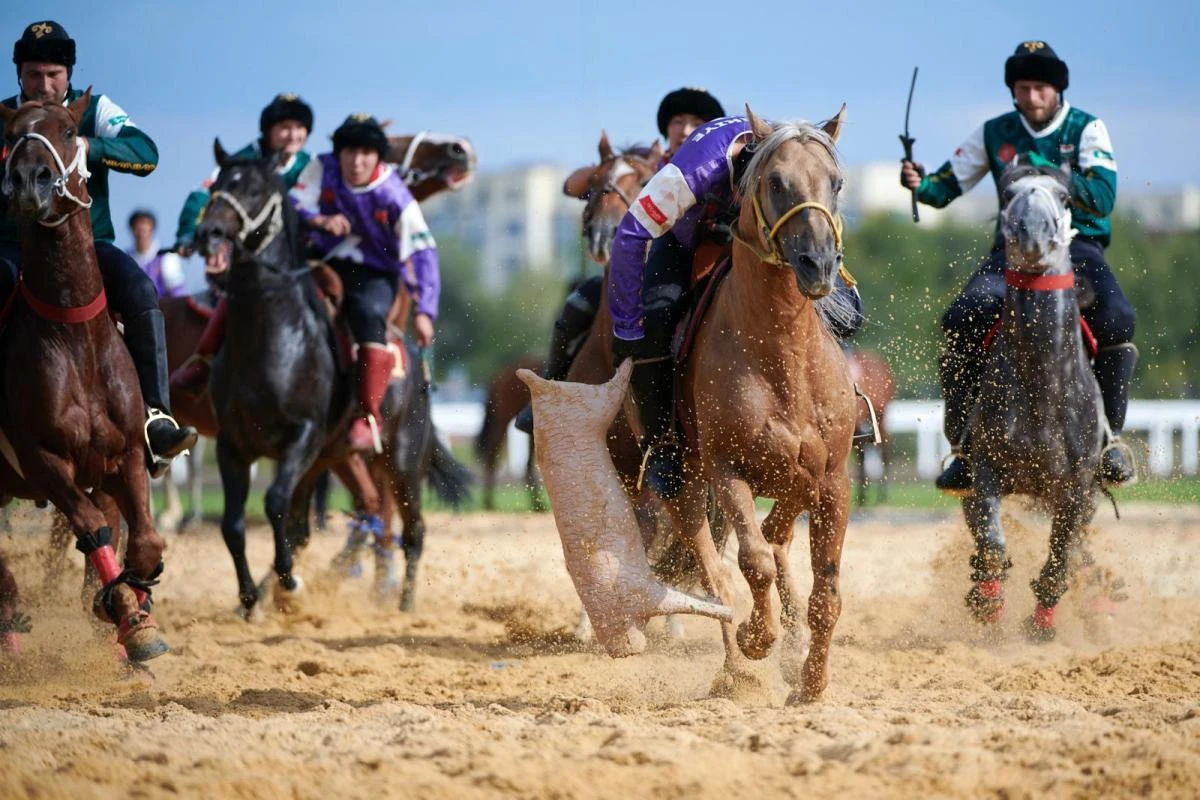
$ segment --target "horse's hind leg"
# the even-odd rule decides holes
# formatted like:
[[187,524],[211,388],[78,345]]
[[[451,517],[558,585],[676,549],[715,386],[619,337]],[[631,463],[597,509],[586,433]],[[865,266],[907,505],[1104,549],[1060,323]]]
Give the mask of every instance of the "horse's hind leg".
[[188,467],[187,484],[190,501],[190,507],[180,521],[178,529],[182,532],[203,519],[203,456],[205,448],[205,438],[197,438],[196,444],[190,450],[186,458]]
[[19,599],[18,588],[14,577],[8,567],[4,555],[0,552],[0,657],[19,654],[21,645],[20,634],[29,631],[29,618],[19,611]]
[[[700,572],[701,584],[707,593],[718,598],[726,605],[733,609],[736,596],[730,573],[723,561],[710,531],[706,512],[708,495],[708,485],[698,480],[687,483],[680,495],[668,507],[680,537],[691,547]],[[728,694],[744,685],[758,684],[757,678],[748,671],[745,657],[738,646],[735,625],[731,622],[720,622],[726,659],[722,671],[715,679],[712,690],[713,694],[721,695]],[[587,627],[591,627],[589,619]]]
[[395,497],[402,524],[401,544],[405,557],[405,575],[400,600],[400,611],[410,612],[415,609],[415,589],[420,559],[423,553],[425,533],[425,525],[422,514],[421,487],[421,472],[417,470],[410,470],[405,473],[394,477]]
[[1055,637],[1054,616],[1057,604],[1068,587],[1071,551],[1077,546],[1082,528],[1090,516],[1088,502],[1077,493],[1071,493],[1064,499],[1060,500],[1056,507],[1052,523],[1049,555],[1038,577],[1031,584],[1038,603],[1032,616],[1025,620],[1023,628],[1028,638],[1034,641],[1050,641]]
[[784,632],[784,639],[781,650],[781,668],[785,681],[796,690],[802,682],[802,667],[810,651],[811,637],[802,617],[803,610],[794,572],[789,560],[791,543],[794,537],[795,520],[801,510],[792,497],[776,502],[762,525],[763,536],[772,548],[777,575],[776,583],[781,603],[781,622]]
[[810,517],[809,530],[813,585],[809,601],[808,622],[811,633],[811,648],[803,666],[798,696],[794,691],[792,699],[810,703],[818,699],[828,683],[828,660],[834,628],[839,617],[842,603],[839,585],[841,555],[848,521],[849,503],[849,479],[845,469],[836,469],[826,475],[823,483],[819,488],[817,504]]
[[222,537],[233,560],[238,582],[240,605],[239,613],[248,619],[251,615],[260,596],[253,581],[245,553],[245,509],[250,487],[250,465],[237,451],[233,443],[223,435],[218,435],[216,455],[224,494],[224,506],[221,524]]
[[755,513],[753,492],[744,480],[730,476],[723,476],[714,482],[717,499],[737,534],[739,546],[738,563],[751,592],[753,604],[750,618],[737,627],[737,641],[742,653],[749,658],[757,660],[767,657],[778,636],[779,622],[772,611],[771,590],[776,580],[776,567],[774,554],[759,528]]
[[[294,562],[291,543],[288,538],[287,517],[291,511],[293,499],[298,485],[314,464],[321,445],[322,432],[311,421],[300,425],[297,434],[292,437],[279,462],[275,478],[265,493],[264,510],[273,530],[275,550],[274,568],[277,576],[276,603],[283,610],[295,610],[295,594],[299,592],[302,582],[293,574]],[[303,511],[307,514],[311,497],[311,482]]]

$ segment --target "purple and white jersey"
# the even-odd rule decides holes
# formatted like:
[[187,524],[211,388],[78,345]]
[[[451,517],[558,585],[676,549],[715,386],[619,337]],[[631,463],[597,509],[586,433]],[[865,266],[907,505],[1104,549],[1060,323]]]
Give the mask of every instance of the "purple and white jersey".
[[178,297],[184,295],[186,281],[182,260],[177,254],[170,252],[160,252],[159,244],[155,241],[147,252],[140,252],[133,246],[124,251],[132,257],[152,281],[159,297]]
[[706,204],[698,203],[708,195],[731,204],[734,198],[732,152],[737,143],[752,136],[746,117],[736,116],[712,120],[696,130],[683,144],[668,164],[658,171],[642,190],[618,226],[613,244],[608,276],[609,308],[613,318],[615,337],[626,340],[636,340],[644,337],[644,318],[642,300],[643,272],[650,241],[670,231],[683,246],[694,249]]
[[[337,158],[331,153],[325,153],[309,162],[289,193],[300,215],[306,222],[319,215],[343,214],[351,222],[351,234],[342,238],[317,230],[309,230],[310,239],[325,259],[352,261],[380,271],[399,273],[414,299],[416,312],[436,319],[440,289],[440,273],[436,245],[415,199],[393,167],[382,162],[366,186],[350,187],[342,178]],[[411,263],[411,269],[404,269],[405,262]]]

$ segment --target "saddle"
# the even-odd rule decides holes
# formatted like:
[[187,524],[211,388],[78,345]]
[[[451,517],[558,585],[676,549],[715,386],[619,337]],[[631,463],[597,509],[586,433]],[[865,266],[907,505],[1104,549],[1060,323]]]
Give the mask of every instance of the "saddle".
[[[310,263],[312,277],[336,336],[336,352],[339,358],[339,371],[348,370],[350,364],[355,363],[357,346],[345,320],[340,313],[345,294],[342,280],[335,270],[324,262],[314,261]],[[392,380],[402,379],[407,374],[408,354],[404,342],[403,326],[411,304],[411,299],[406,289],[401,285],[387,317],[388,347],[393,356]]]

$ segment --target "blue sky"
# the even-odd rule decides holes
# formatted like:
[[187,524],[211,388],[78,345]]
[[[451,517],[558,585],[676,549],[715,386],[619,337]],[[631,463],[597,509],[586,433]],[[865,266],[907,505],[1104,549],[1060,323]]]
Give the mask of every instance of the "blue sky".
[[[394,121],[394,132],[430,129],[470,136],[484,170],[544,160],[570,165],[590,162],[601,127],[619,144],[655,137],[654,112],[663,93],[682,85],[707,86],[733,113],[746,101],[768,118],[826,119],[846,101],[849,121],[840,146],[847,162],[898,159],[905,98],[913,65],[921,66],[911,121],[918,159],[936,167],[983,119],[1010,108],[1002,78],[1004,58],[1025,38],[1047,39],[1071,67],[1070,101],[1106,120],[1118,157],[1122,191],[1200,182],[1200,51],[1200,2],[931,2],[749,3],[705,2],[662,4],[583,2],[405,2],[366,0],[345,3],[155,0],[132,1],[19,0],[0,4],[0,35],[5,53],[27,23],[47,17],[61,22],[78,42],[77,86],[92,84],[124,108],[160,147],[160,168],[146,179],[119,176],[113,183],[113,206],[119,231],[130,208],[145,204],[158,212],[164,245],[173,238],[174,222],[186,193],[210,172],[212,137],[235,149],[256,137],[258,112],[277,91],[297,91],[317,110],[311,150],[325,150],[329,134],[346,114],[364,110]],[[17,91],[14,71],[6,84]]]

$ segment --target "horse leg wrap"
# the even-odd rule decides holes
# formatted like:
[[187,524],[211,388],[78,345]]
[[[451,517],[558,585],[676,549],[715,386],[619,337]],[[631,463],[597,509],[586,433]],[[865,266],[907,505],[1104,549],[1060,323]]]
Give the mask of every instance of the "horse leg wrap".
[[1040,604],[1035,608],[1033,616],[1034,624],[1038,627],[1044,629],[1049,629],[1054,627],[1054,619],[1056,607],[1047,607]]
[[115,580],[121,572],[117,565],[116,555],[112,545],[111,529],[105,525],[93,533],[84,534],[77,537],[76,548],[86,556],[96,571],[102,583],[107,584]]
[[137,613],[149,619],[149,610],[152,604],[151,589],[157,583],[165,565],[160,561],[148,578],[142,579],[132,572],[128,566],[113,578],[105,582],[104,586],[98,591],[94,600],[93,608],[97,616],[120,625],[115,607],[117,587],[124,584],[130,587],[134,592],[139,611]]
[[1003,593],[1003,583],[1012,564],[1004,549],[989,548],[981,548],[979,552],[971,556],[970,563],[973,570],[971,577],[975,584],[965,598],[966,604],[977,621],[988,624],[997,622],[1003,615],[1005,608],[1005,599]]

